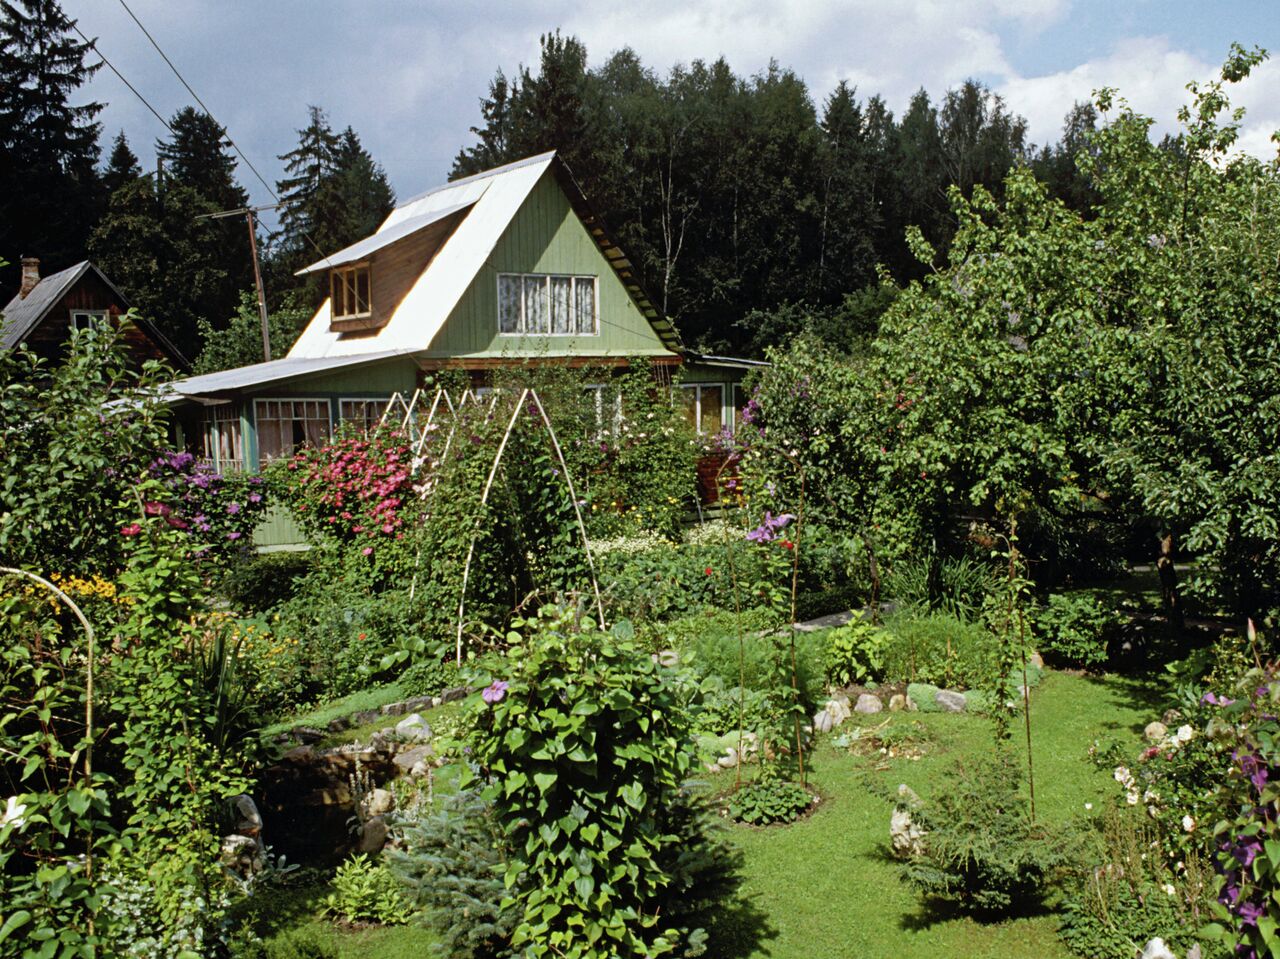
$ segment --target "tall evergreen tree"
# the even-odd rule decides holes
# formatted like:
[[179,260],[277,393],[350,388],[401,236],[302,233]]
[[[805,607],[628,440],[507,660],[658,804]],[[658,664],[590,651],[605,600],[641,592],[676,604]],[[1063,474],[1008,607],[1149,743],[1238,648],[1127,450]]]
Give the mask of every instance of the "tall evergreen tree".
[[[224,131],[211,116],[192,107],[185,107],[174,114],[170,122],[171,137],[156,142],[156,154],[164,163],[164,176],[158,186],[163,202],[165,191],[178,184],[196,198],[191,208],[196,228],[209,236],[195,244],[197,248],[207,250],[210,258],[205,265],[204,302],[197,309],[192,321],[202,319],[219,329],[234,314],[242,292],[254,284],[252,256],[243,216],[209,219],[206,214],[247,207],[249,195],[236,179],[237,162],[230,149]],[[186,242],[189,236],[187,227],[176,222],[170,214],[165,220],[174,233],[174,243]],[[165,206],[166,211],[187,210],[189,198],[184,194],[171,199]],[[189,320],[181,320],[184,329]]]
[[298,132],[299,142],[295,149],[278,157],[284,162],[287,176],[275,184],[283,205],[280,211],[280,233],[277,243],[276,259],[288,269],[300,267],[314,252],[317,246],[329,253],[318,236],[322,224],[317,215],[317,199],[325,182],[334,173],[338,140],[332,130],[326,113],[319,106],[309,106],[309,124]]
[[[64,14],[57,0],[0,0],[0,257],[14,264],[21,255],[39,256],[51,270],[64,267],[84,257],[86,240],[99,211],[100,189],[97,173],[100,102],[75,102],[80,87],[101,67],[87,61],[90,45],[71,36],[75,23]],[[0,277],[5,287],[12,285],[14,267]]]
[[1091,181],[1080,169],[1080,160],[1087,156],[1096,156],[1096,149],[1091,140],[1097,128],[1098,113],[1092,103],[1078,101],[1065,116],[1062,137],[1057,145],[1043,147],[1031,165],[1037,177],[1047,183],[1052,194],[1061,199],[1075,211],[1089,215],[1102,199]]
[[108,198],[124,186],[132,182],[143,174],[138,159],[130,147],[125,133],[121,131],[115,137],[106,167],[102,174],[101,180]]

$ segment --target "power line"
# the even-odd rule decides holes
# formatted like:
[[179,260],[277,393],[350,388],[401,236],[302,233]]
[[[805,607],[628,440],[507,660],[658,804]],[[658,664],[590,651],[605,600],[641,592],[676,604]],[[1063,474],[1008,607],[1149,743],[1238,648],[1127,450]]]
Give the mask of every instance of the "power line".
[[[210,110],[182,75],[152,35],[130,8],[125,0],[119,0],[120,4],[143,33],[195,101],[217,126],[227,141],[254,175],[279,205],[285,203],[231,137],[226,126],[219,123]],[[316,251],[324,262],[329,263],[329,256],[306,231],[301,231],[301,235]]]
[[[129,7],[125,0],[119,0],[120,4],[134,21],[172,71],[209,118],[214,118],[212,112],[196,93],[147,29]],[[226,127],[214,120],[224,137],[252,172],[277,202],[281,199],[274,189],[265,179],[231,137]]]
[[171,125],[122,74],[106,57],[97,46],[97,39],[91,39],[82,32],[77,23],[72,22],[72,27],[101,60],[150,111],[166,128],[173,132]]

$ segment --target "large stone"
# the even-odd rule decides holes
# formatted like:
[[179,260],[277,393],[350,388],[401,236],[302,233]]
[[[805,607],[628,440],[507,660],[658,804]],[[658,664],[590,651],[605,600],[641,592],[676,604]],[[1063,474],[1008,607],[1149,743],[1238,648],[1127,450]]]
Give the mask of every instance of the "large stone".
[[825,709],[832,714],[833,725],[839,725],[849,718],[851,714],[849,698],[845,695],[841,694],[831,698],[825,705]]
[[813,728],[816,732],[823,733],[830,732],[834,723],[832,715],[824,708],[816,713],[813,719]]
[[910,811],[904,808],[896,808],[891,815],[890,830],[891,850],[896,857],[904,859],[911,858],[923,854],[925,831],[913,821]]
[[241,794],[234,798],[233,804],[237,815],[236,833],[246,837],[258,838],[261,834],[263,826],[263,820],[256,804],[248,794]]
[[421,763],[429,762],[434,756],[434,748],[430,743],[419,745],[397,752],[393,759],[394,765],[404,772],[410,772]]
[[959,713],[965,711],[966,707],[965,697],[962,693],[950,690],[939,690],[935,695],[935,701],[940,709],[945,712]]
[[1153,721],[1146,726],[1144,730],[1144,736],[1149,742],[1158,743],[1164,740],[1168,732],[1167,727],[1164,723],[1157,721]]
[[358,853],[373,854],[380,852],[385,845],[388,837],[389,831],[386,821],[383,817],[377,816],[365,822],[360,828],[357,849]]
[[868,693],[862,693],[858,698],[853,710],[857,713],[862,714],[875,714],[881,712],[884,707],[880,698],[874,694]]
[[900,711],[907,708],[908,701],[904,694],[899,693],[891,695],[889,702],[888,707],[891,711]]
[[1177,959],[1176,955],[1166,946],[1162,939],[1157,937],[1150,940],[1143,948],[1138,959]]
[[426,742],[432,738],[432,730],[421,714],[414,712],[396,724],[395,729],[396,735],[403,739],[415,742]]
[[739,759],[737,751],[734,748],[730,747],[726,749],[725,754],[718,758],[717,763],[722,769],[728,769],[736,767],[739,763]]
[[361,805],[361,813],[366,820],[384,816],[392,811],[395,806],[395,798],[393,792],[382,788],[375,788],[363,797]]
[[1040,653],[1033,651],[1028,659],[1028,665],[1037,670],[1042,670],[1046,667],[1044,661]]
[[261,870],[266,865],[261,844],[255,839],[244,835],[232,834],[223,838],[220,850],[220,861],[223,866],[243,878],[247,878]]

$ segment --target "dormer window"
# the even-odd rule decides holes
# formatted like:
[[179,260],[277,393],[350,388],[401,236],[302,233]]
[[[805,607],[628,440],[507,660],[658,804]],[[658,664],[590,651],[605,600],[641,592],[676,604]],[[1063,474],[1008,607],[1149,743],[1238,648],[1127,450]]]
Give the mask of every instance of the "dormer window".
[[336,321],[367,318],[371,316],[371,271],[368,262],[351,266],[337,268],[331,271],[331,318]]
[[498,274],[498,330],[500,334],[549,335],[553,336],[594,335],[598,332],[596,277],[540,274]]

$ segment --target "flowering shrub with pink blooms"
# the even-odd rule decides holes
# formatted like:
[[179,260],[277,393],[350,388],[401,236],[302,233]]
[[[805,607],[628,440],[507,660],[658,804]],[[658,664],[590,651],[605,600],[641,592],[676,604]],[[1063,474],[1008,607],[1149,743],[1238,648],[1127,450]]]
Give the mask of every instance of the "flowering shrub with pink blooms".
[[294,513],[309,533],[356,545],[363,556],[371,557],[386,545],[404,540],[407,514],[416,503],[411,474],[411,451],[403,433],[340,437],[325,447],[303,449],[284,465],[284,479]]

